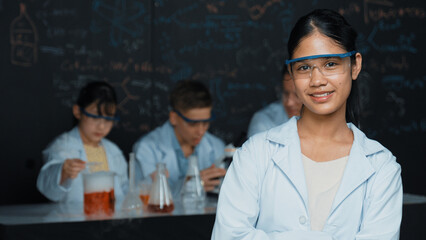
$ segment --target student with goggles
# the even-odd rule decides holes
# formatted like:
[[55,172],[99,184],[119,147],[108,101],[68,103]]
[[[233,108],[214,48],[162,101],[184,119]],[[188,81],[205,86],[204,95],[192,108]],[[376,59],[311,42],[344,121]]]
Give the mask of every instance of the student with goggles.
[[282,86],[282,95],[281,100],[273,102],[256,112],[253,116],[250,122],[248,129],[247,136],[250,137],[257,133],[268,130],[272,128],[282,124],[288,121],[291,117],[295,116],[299,116],[302,105],[295,92],[294,84],[288,71],[287,64],[284,64],[282,71],[282,80],[281,78]]
[[83,185],[81,172],[86,168],[92,172],[101,171],[111,171],[116,173],[114,181],[114,189],[115,197],[118,199],[124,196],[128,188],[127,164],[121,151],[117,145],[105,138],[111,130],[115,122],[119,120],[116,114],[117,106],[116,94],[112,86],[104,82],[91,82],[81,89],[77,101],[72,110],[77,124],[73,129],[60,135],[52,142],[48,146],[43,152],[43,156],[44,164],[40,171],[37,181],[37,187],[41,193],[49,199],[56,202],[83,202]]
[[367,138],[363,132],[356,127],[359,123],[357,84],[362,64],[362,55],[356,51],[355,43],[357,34],[341,15],[331,10],[316,10],[299,19],[291,32],[288,43],[288,50],[290,58],[287,62],[289,70],[295,85],[297,95],[303,105],[300,117],[294,117],[284,124],[253,136],[236,152],[221,189],[212,239],[226,240],[231,239],[308,239],[323,240],[398,239],[402,213],[402,192],[401,169],[392,153],[376,141]]
[[161,162],[165,163],[169,176],[169,183],[172,191],[175,195],[179,192],[183,179],[187,173],[188,165],[188,157],[192,155],[197,156],[202,183],[206,191],[211,191],[221,182],[216,178],[225,176],[225,169],[216,167],[213,163],[217,159],[223,155],[225,146],[223,141],[208,132],[207,131],[211,122],[214,118],[212,111],[212,101],[211,96],[207,88],[200,82],[189,80],[181,80],[171,92],[169,97],[171,109],[169,113],[169,119],[164,124],[141,138],[134,144],[133,151],[135,153],[138,165],[137,175],[139,179],[148,177],[153,178],[157,163]]

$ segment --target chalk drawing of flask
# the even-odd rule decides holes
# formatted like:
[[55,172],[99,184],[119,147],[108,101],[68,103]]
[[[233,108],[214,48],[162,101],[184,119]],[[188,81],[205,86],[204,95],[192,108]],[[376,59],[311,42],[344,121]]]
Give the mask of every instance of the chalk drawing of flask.
[[13,20],[11,24],[10,32],[11,54],[11,63],[15,65],[27,67],[31,66],[37,62],[38,54],[38,34],[35,26],[33,22],[30,18],[27,13],[25,4],[20,3],[20,15]]

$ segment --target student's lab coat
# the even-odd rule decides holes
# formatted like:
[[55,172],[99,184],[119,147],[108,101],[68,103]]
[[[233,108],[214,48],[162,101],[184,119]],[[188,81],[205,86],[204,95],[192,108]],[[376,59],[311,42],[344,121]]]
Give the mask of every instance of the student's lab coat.
[[[173,138],[176,138],[173,128],[168,120],[161,126],[141,138],[134,144],[133,151],[136,157],[138,165],[137,172],[138,179],[150,177],[148,176],[155,171],[157,163],[161,162],[165,163],[169,174],[168,180],[174,193],[179,192],[180,176],[185,176],[186,172],[181,173],[179,169],[178,156],[177,158],[175,147],[173,144]],[[199,169],[202,170],[209,167],[219,158],[224,155],[224,150],[225,146],[223,141],[208,132],[206,132],[199,144],[196,147],[196,154],[198,161]]]
[[[37,187],[41,193],[49,199],[56,202],[83,202],[84,191],[83,186],[82,172],[81,171],[75,179],[68,179],[63,186],[59,184],[61,176],[62,167],[65,160],[71,158],[78,158],[84,161],[87,161],[85,150],[80,135],[78,127],[74,127],[73,129],[62,134],[53,141],[49,145],[43,152],[44,165],[40,171],[37,181]],[[102,139],[101,142],[105,150],[108,163],[109,171],[116,173],[114,180],[114,191],[116,199],[124,198],[128,188],[127,163],[121,151],[117,145],[106,139]]]
[[279,100],[268,105],[255,113],[250,121],[247,136],[250,137],[257,133],[265,131],[282,124],[289,120],[288,114],[287,114],[283,105],[282,100]]
[[401,169],[392,153],[377,142],[369,139],[358,129],[352,124],[348,124],[354,135],[354,140],[340,186],[334,200],[330,213],[322,231],[310,231],[310,218],[308,210],[308,198],[303,166],[301,158],[300,140],[297,131],[297,118],[293,117],[287,123],[251,137],[235,154],[233,161],[228,171],[221,189],[212,239],[224,240],[231,239],[257,239],[261,240],[270,239],[294,240],[305,239],[326,240],[381,239],[385,240],[398,239],[402,213],[402,185],[400,173]]

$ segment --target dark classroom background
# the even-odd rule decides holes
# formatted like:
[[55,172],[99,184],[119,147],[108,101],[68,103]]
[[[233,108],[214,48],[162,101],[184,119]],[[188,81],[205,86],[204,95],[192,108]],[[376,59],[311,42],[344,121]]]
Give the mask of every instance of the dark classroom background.
[[426,195],[425,173],[426,148],[425,63],[425,1],[411,0],[400,1],[392,0],[302,0],[298,1],[278,0],[236,0],[232,1],[172,0],[139,1],[135,0],[45,0],[0,0],[0,157],[1,204],[18,204],[48,201],[35,188],[36,179],[42,164],[41,152],[53,138],[73,127],[71,108],[80,88],[90,81],[98,80],[110,82],[117,89],[121,120],[108,137],[118,144],[127,157],[134,142],[141,136],[163,123],[168,117],[168,93],[177,80],[189,78],[197,79],[209,86],[215,101],[214,110],[217,117],[209,130],[228,143],[242,141],[253,113],[279,97],[280,71],[286,56],[286,46],[291,28],[299,17],[317,8],[331,8],[341,13],[358,32],[358,49],[363,55],[363,75],[360,81],[363,107],[361,129],[371,138],[376,139],[393,152],[402,167],[404,192]]

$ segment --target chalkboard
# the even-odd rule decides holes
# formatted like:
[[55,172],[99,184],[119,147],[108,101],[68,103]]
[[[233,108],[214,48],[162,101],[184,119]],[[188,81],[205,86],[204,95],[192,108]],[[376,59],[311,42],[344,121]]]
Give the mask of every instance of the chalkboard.
[[282,0],[188,1],[157,0],[153,1],[129,0],[57,0],[39,1],[0,0],[0,98],[2,115],[0,125],[1,131],[0,138],[1,150],[0,172],[3,195],[0,204],[22,203],[45,201],[35,188],[36,177],[42,164],[41,152],[54,137],[71,128],[73,123],[71,108],[80,88],[88,82],[95,80],[107,81],[113,85],[118,93],[121,121],[113,130],[108,138],[116,142],[127,155],[138,138],[163,123],[168,117],[168,93],[177,81],[186,78],[198,79],[208,86],[214,97],[214,108],[217,118],[209,130],[227,143],[238,141],[245,133],[252,114],[260,108],[277,99],[280,82],[280,71],[286,55],[286,44],[292,27],[298,18],[316,8],[331,8],[343,14],[359,33],[358,46],[363,56],[363,77],[360,82],[364,107],[362,115],[362,130],[370,137],[378,140],[393,152],[402,166],[405,192],[426,194],[424,171],[426,156],[426,107],[424,98],[426,79],[424,63],[426,35],[425,30],[425,1],[368,0],[360,1]]

